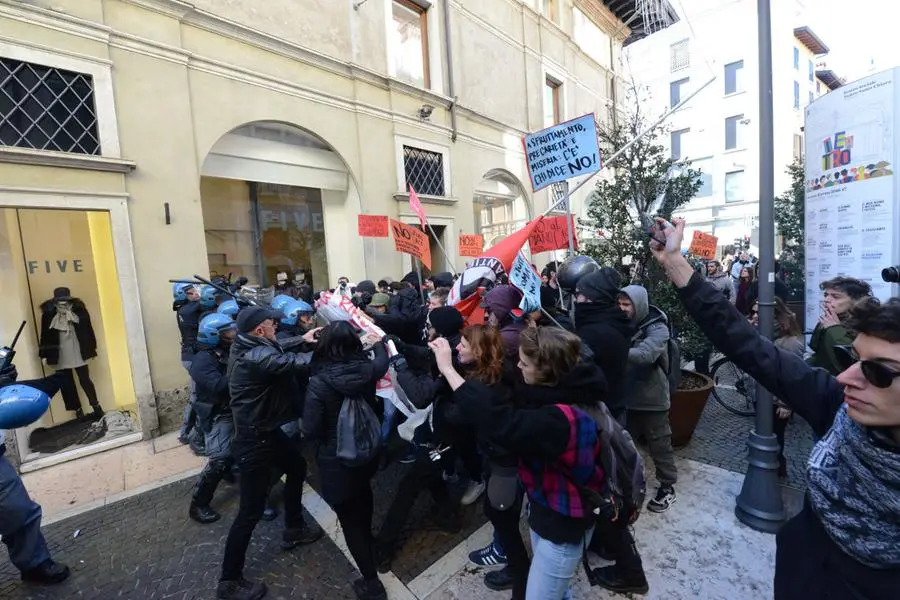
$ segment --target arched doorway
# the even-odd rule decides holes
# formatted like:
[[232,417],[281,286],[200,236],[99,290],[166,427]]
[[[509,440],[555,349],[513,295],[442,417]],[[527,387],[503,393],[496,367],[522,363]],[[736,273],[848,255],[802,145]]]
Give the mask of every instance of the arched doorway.
[[224,135],[211,149],[203,164],[200,191],[210,274],[246,276],[253,285],[268,286],[275,284],[279,273],[285,273],[295,284],[308,284],[317,290],[329,288],[331,280],[352,268],[353,254],[345,249],[331,256],[326,243],[326,224],[328,220],[343,221],[348,196],[357,197],[356,188],[341,157],[325,142],[316,136],[297,127],[277,122],[264,121],[243,125]]
[[476,186],[473,199],[473,204],[476,232],[483,235],[485,248],[490,247],[521,228],[532,218],[532,209],[521,184],[515,176],[502,169],[494,169],[487,172],[481,182]]

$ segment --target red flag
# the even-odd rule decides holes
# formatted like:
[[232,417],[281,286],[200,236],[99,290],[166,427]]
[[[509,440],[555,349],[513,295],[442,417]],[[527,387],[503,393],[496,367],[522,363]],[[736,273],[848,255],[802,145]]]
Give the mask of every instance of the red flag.
[[411,210],[419,217],[421,226],[424,233],[426,230],[426,218],[424,209],[417,194],[411,184],[409,187],[409,201]]
[[484,319],[480,304],[482,295],[495,286],[499,275],[509,273],[516,256],[521,250],[535,228],[545,217],[539,216],[519,231],[509,236],[485,251],[478,257],[469,262],[467,267],[456,281],[450,293],[448,304],[456,307],[469,324],[481,323]]

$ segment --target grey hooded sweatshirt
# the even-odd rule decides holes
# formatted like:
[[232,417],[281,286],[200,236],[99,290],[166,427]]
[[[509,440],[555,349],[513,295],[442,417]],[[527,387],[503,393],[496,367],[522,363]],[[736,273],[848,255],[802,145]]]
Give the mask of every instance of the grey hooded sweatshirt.
[[662,411],[670,409],[669,385],[667,374],[669,329],[666,316],[661,310],[649,304],[648,293],[644,287],[632,284],[621,291],[630,298],[635,308],[635,315],[634,319],[637,330],[631,339],[625,390],[626,405],[628,410],[641,411]]

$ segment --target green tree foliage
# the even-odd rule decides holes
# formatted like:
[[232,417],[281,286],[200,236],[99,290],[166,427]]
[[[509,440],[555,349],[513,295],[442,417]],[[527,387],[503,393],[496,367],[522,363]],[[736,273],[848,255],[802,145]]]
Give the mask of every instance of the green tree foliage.
[[[585,246],[585,252],[603,266],[612,266],[623,272],[623,281],[641,284],[647,288],[652,304],[665,311],[678,336],[683,355],[692,356],[703,346],[704,338],[684,309],[673,287],[650,253],[647,236],[640,228],[639,214],[649,212],[659,197],[664,194],[664,201],[655,214],[668,219],[695,196],[701,185],[701,172],[690,167],[690,161],[675,161],[659,140],[668,130],[659,125],[623,152],[615,162],[612,179],[600,181],[588,199],[587,217],[582,224],[599,235],[599,240],[589,241]],[[649,124],[647,117],[637,108],[613,126],[599,125],[600,146],[604,156],[611,156],[644,131]],[[668,176],[674,166],[673,176]]]
[[802,301],[805,295],[805,237],[804,232],[805,210],[805,171],[803,162],[799,160],[789,166],[785,172],[791,175],[792,183],[791,188],[775,199],[774,207],[777,233],[782,237],[782,249],[779,257],[779,261],[785,281],[789,288],[791,300]]

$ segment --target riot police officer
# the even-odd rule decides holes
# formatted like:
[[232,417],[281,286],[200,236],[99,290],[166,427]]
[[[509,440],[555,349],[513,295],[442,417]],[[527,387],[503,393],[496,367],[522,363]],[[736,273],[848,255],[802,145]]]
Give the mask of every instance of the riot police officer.
[[[204,310],[200,302],[200,290],[192,283],[179,282],[172,285],[174,298],[173,309],[176,313],[178,325],[181,336],[181,361],[184,368],[189,374],[191,365],[196,349],[197,335],[202,314]],[[179,434],[179,441],[184,444],[188,444],[192,441],[191,436],[196,420],[193,405],[196,398],[196,391],[193,379],[190,380],[190,395],[188,403],[184,410],[183,421]],[[202,438],[202,435],[198,435],[194,438]]]
[[196,400],[194,404],[198,425],[205,435],[205,445],[208,461],[198,479],[189,509],[189,517],[203,525],[219,520],[220,515],[209,506],[220,480],[230,477],[232,463],[231,444],[234,434],[234,426],[229,404],[228,378],[226,373],[229,350],[236,334],[236,327],[231,318],[223,314],[213,313],[203,318],[199,326],[197,341],[198,352],[194,356],[190,370],[191,377],[196,387]]
[[[40,528],[42,508],[30,498],[17,471],[6,458],[5,432],[0,429],[0,535],[8,550],[11,562],[20,570],[22,581],[41,584],[58,584],[70,576],[69,568],[65,565],[54,561],[51,557]],[[41,380],[20,382],[47,396],[46,401],[58,392],[62,384],[62,376],[55,374]],[[5,397],[17,393],[17,388],[11,387],[16,381],[18,375],[15,366],[10,363],[0,374],[0,402],[13,399]]]

